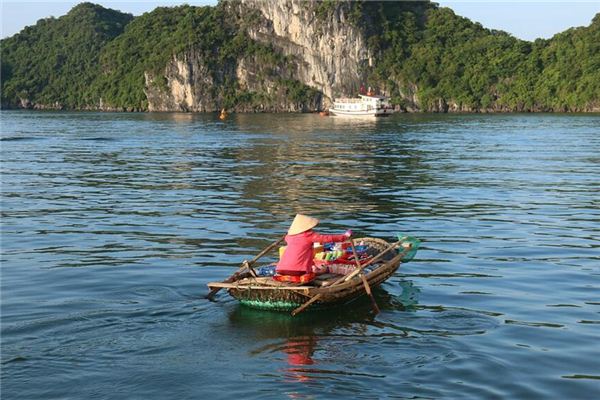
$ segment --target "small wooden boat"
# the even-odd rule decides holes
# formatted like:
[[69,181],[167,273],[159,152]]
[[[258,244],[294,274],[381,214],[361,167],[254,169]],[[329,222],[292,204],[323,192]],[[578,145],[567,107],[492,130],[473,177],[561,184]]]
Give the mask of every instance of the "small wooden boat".
[[[346,275],[328,274],[321,275],[309,284],[292,284],[288,282],[280,282],[270,277],[257,276],[250,264],[267,252],[265,250],[251,262],[245,262],[241,269],[224,282],[212,282],[207,285],[212,290],[209,297],[222,288],[226,289],[231,296],[239,300],[241,304],[261,309],[284,311],[293,311],[292,316],[311,306],[315,308],[323,308],[347,303],[365,294],[370,294],[370,287],[376,287],[393,275],[403,261],[408,261],[413,258],[419,243],[415,238],[404,237],[397,242],[391,243],[381,239],[373,238],[366,238],[354,239],[362,244],[369,256],[369,260],[357,264],[353,272]],[[270,246],[275,247],[282,239]],[[371,295],[375,307],[378,310]]]

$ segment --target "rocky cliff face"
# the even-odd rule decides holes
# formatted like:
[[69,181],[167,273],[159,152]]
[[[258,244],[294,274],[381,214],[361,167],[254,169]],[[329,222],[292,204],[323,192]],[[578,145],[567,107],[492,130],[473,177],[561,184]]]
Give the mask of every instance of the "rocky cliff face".
[[145,72],[145,93],[148,98],[148,111],[172,111],[199,112],[214,111],[216,101],[214,88],[216,83],[211,70],[205,63],[201,55],[193,50],[172,58],[165,68],[164,76],[155,76],[150,73]]
[[[320,92],[311,89],[298,80],[295,67],[284,62],[278,63],[266,63],[257,56],[250,55],[237,59],[234,79],[242,96],[242,101],[234,109],[243,112],[253,111],[296,112],[308,112],[320,109],[322,102],[322,96]],[[303,95],[297,99],[291,92],[293,88],[304,90]],[[248,98],[244,101],[244,95]]]
[[253,23],[245,26],[246,31],[252,39],[271,45],[286,56],[292,59],[296,67],[295,79],[322,92],[324,96],[324,106],[328,105],[333,98],[357,93],[364,78],[364,70],[372,60],[366,45],[363,32],[349,21],[347,4],[337,3],[325,8],[323,2],[300,0],[283,1],[273,0],[244,0],[228,4],[228,9],[241,21],[248,15],[253,15]]
[[[224,3],[225,10],[251,39],[271,48],[281,56],[282,62],[270,64],[251,56],[240,57],[235,63],[219,71],[211,70],[200,53],[192,51],[174,57],[165,68],[164,75],[166,82],[160,83],[161,78],[146,73],[145,78],[149,111],[214,111],[228,106],[217,88],[228,82],[234,82],[241,95],[247,94],[247,101],[238,102],[233,108],[237,111],[315,111],[329,106],[334,97],[355,94],[363,81],[365,67],[369,65],[370,57],[361,31],[347,20],[348,7],[342,3],[334,5],[318,14],[322,2],[312,1],[245,0]],[[294,101],[282,83],[296,81],[314,89],[315,93],[307,99]]]
[[313,91],[301,99],[294,99],[285,85],[294,82],[295,69],[270,64],[251,56],[240,57],[233,63],[228,63],[221,69],[216,69],[208,64],[202,55],[192,50],[178,56],[174,56],[164,69],[164,75],[156,76],[148,72],[145,73],[145,92],[148,102],[148,111],[214,112],[224,108],[238,112],[306,112],[321,109],[322,97],[319,92]]

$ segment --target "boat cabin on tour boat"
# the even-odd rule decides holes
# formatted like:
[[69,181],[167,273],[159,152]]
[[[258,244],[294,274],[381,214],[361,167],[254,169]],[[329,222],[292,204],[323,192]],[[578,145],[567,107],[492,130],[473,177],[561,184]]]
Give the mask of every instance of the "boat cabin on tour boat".
[[359,94],[359,98],[344,98],[336,99],[332,108],[329,109],[330,114],[338,116],[371,116],[375,117],[388,116],[394,113],[394,108],[390,105],[388,97],[368,93],[366,94]]

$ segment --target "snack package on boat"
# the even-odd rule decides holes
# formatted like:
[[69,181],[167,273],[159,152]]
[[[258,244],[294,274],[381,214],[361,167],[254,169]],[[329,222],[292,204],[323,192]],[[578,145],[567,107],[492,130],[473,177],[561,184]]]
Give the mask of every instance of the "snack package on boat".
[[274,276],[276,273],[276,266],[275,264],[272,264],[264,266],[258,268],[257,267],[255,271],[257,275],[257,276],[262,277]]

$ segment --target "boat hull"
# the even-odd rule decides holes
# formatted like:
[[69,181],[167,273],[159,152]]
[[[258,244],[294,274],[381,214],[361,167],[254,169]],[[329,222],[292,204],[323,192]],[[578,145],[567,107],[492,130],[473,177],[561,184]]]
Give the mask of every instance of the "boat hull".
[[[261,293],[261,291],[254,291],[235,289],[230,289],[229,294],[238,300],[242,305],[256,309],[265,310],[290,312],[304,304],[310,297],[300,293],[292,293],[288,290],[281,293]],[[348,303],[366,294],[362,281],[353,283],[352,288],[346,288],[345,292],[336,293],[322,295],[321,299],[312,304],[310,310],[322,310]],[[374,279],[367,275],[370,287],[374,288],[378,286],[392,275],[398,268],[400,264],[399,261],[395,268],[391,269],[385,276],[380,276]],[[314,292],[316,296],[319,292]]]
[[[262,290],[256,287],[247,287],[241,286],[228,289],[228,293],[243,305],[257,309],[279,311],[291,311],[299,307],[316,295],[320,295],[319,299],[311,305],[311,309],[317,310],[345,304],[365,295],[365,287],[359,275],[345,282],[331,287],[326,286],[318,287],[301,286],[296,289],[288,287],[282,288],[272,287],[267,290]],[[390,259],[367,273],[365,275],[371,287],[377,287],[395,273],[399,267],[403,256],[395,253],[390,253]],[[378,249],[382,250],[390,244],[380,239],[368,238],[369,245],[376,245]]]
[[372,118],[381,117],[387,117],[393,115],[393,110],[368,110],[370,111],[364,110],[365,111],[359,110],[355,110],[351,111],[343,110],[329,109],[329,113],[334,116],[351,117],[374,117]]

